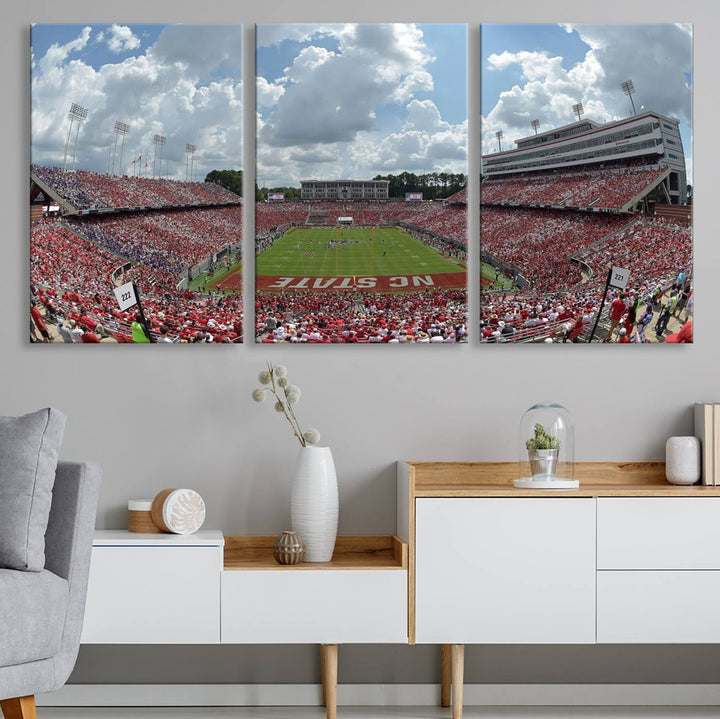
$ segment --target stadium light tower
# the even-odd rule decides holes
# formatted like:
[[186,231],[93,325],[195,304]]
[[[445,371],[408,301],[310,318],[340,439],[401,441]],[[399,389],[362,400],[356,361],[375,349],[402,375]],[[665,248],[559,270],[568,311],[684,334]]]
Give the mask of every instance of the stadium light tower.
[[160,162],[159,175],[162,176],[162,148],[165,143],[166,145],[166,136],[154,134],[153,143],[154,141],[154,148],[153,171],[153,179],[155,179],[155,172],[157,152],[158,144],[160,147]]
[[630,98],[633,115],[636,115],[636,112],[632,96],[635,92],[634,84],[632,80],[627,80],[622,82],[620,86],[623,92]]
[[531,122],[531,126],[533,129],[536,135],[538,134],[539,123],[540,124],[538,119],[533,119]]
[[72,103],[68,114],[70,122],[65,148],[63,167],[63,171],[66,171],[67,156],[73,123],[77,122],[76,136],[73,155],[73,171],[75,168],[75,160],[80,127],[82,123],[88,116],[88,110],[85,108],[75,103]]
[[573,105],[572,109],[575,114],[577,115],[578,119],[578,121],[580,121],[584,112],[584,108],[582,103],[578,103],[574,105]]
[[[192,182],[192,178],[194,159],[194,154],[197,149],[196,145],[192,144],[186,144],[185,148],[186,152],[186,182],[188,179]],[[188,175],[188,167],[191,169]]]
[[125,139],[129,131],[129,125],[120,121],[115,121],[114,127],[115,137],[112,165],[112,174],[115,174],[118,138],[122,136],[120,159],[118,166],[119,173],[122,174],[122,158],[124,149]]
[[496,138],[498,142],[498,151],[501,152],[502,150],[501,140],[502,140],[504,134],[502,130],[498,130],[495,134]]

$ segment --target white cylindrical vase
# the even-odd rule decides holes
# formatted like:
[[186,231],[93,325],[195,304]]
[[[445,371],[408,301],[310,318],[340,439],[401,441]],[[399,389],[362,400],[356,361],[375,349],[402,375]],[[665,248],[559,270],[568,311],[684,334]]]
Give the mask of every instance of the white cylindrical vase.
[[678,436],[669,438],[666,443],[666,477],[669,482],[678,485],[692,485],[700,479],[701,473],[701,447],[699,439],[693,436]]
[[335,468],[331,452],[328,447],[307,446],[301,448],[291,489],[291,518],[292,528],[301,538],[305,546],[304,562],[326,562],[332,559],[337,534],[338,516],[338,488]]

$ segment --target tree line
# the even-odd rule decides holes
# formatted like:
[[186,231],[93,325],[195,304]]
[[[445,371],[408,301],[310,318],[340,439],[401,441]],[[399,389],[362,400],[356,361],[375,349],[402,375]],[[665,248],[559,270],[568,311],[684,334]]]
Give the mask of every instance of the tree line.
[[[372,180],[389,180],[389,197],[394,198],[404,198],[407,192],[421,192],[424,200],[433,200],[444,199],[467,187],[467,175],[460,173],[424,173],[419,175],[414,173],[404,172],[397,175],[376,175]],[[217,184],[242,197],[243,172],[239,170],[214,170],[206,175],[205,181]],[[264,201],[269,193],[283,193],[287,199],[300,198],[300,188],[283,186],[268,188],[259,188],[255,185],[255,196],[257,201]]]
[[467,175],[460,173],[438,173],[434,172],[419,174],[403,172],[397,175],[376,175],[372,180],[389,180],[389,197],[394,198],[404,198],[406,192],[422,192],[424,200],[431,200],[444,199],[467,187]]
[[243,196],[242,186],[243,178],[243,170],[214,170],[206,175],[205,182],[211,182],[221,186],[241,197]]

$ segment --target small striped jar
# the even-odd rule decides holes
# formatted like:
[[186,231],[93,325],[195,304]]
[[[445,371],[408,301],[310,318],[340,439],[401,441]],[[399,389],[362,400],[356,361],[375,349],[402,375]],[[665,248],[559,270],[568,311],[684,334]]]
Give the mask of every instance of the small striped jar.
[[160,533],[161,529],[156,526],[153,521],[151,515],[152,499],[136,499],[128,501],[128,531],[135,533]]
[[281,565],[297,565],[302,562],[305,554],[305,550],[303,542],[297,533],[286,529],[274,542],[273,547],[273,555],[276,562]]

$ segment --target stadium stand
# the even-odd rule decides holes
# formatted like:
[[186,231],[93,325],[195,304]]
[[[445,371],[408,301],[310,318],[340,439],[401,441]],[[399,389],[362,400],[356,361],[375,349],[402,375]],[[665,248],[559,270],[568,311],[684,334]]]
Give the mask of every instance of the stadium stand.
[[[186,289],[183,280],[194,265],[215,267],[221,254],[223,268],[240,260],[241,198],[212,183],[189,183],[169,180],[111,176],[83,171],[64,173],[55,168],[33,166],[30,173],[52,194],[80,212],[63,217],[40,217],[38,212],[31,223],[30,253],[32,297],[45,310],[44,320],[57,323],[57,331],[51,334],[59,340],[85,342],[88,338],[132,342],[131,324],[138,310],[120,311],[112,289],[121,282],[134,281],[141,291],[144,312],[153,336],[176,342],[233,342],[242,340],[242,294],[199,294]],[[148,205],[163,208],[147,210]]]
[[112,209],[150,207],[181,207],[191,205],[223,205],[238,204],[242,201],[238,196],[217,184],[201,182],[184,182],[166,179],[154,179],[126,176],[115,176],[81,170],[72,173],[64,172],[61,168],[31,165],[31,174],[51,188],[78,211],[95,211]]
[[533,173],[518,177],[489,179],[481,184],[481,202],[486,205],[492,204],[522,205],[526,206],[613,209],[618,211],[641,195],[645,194],[668,174],[666,166],[638,167],[630,163],[620,165],[583,171],[560,171]]
[[260,293],[256,294],[256,335],[260,341],[268,343],[288,342],[295,343],[451,343],[466,341],[466,292],[462,290],[437,290],[429,292],[402,294],[384,294],[372,292],[350,293],[295,292],[290,295],[282,294]]

